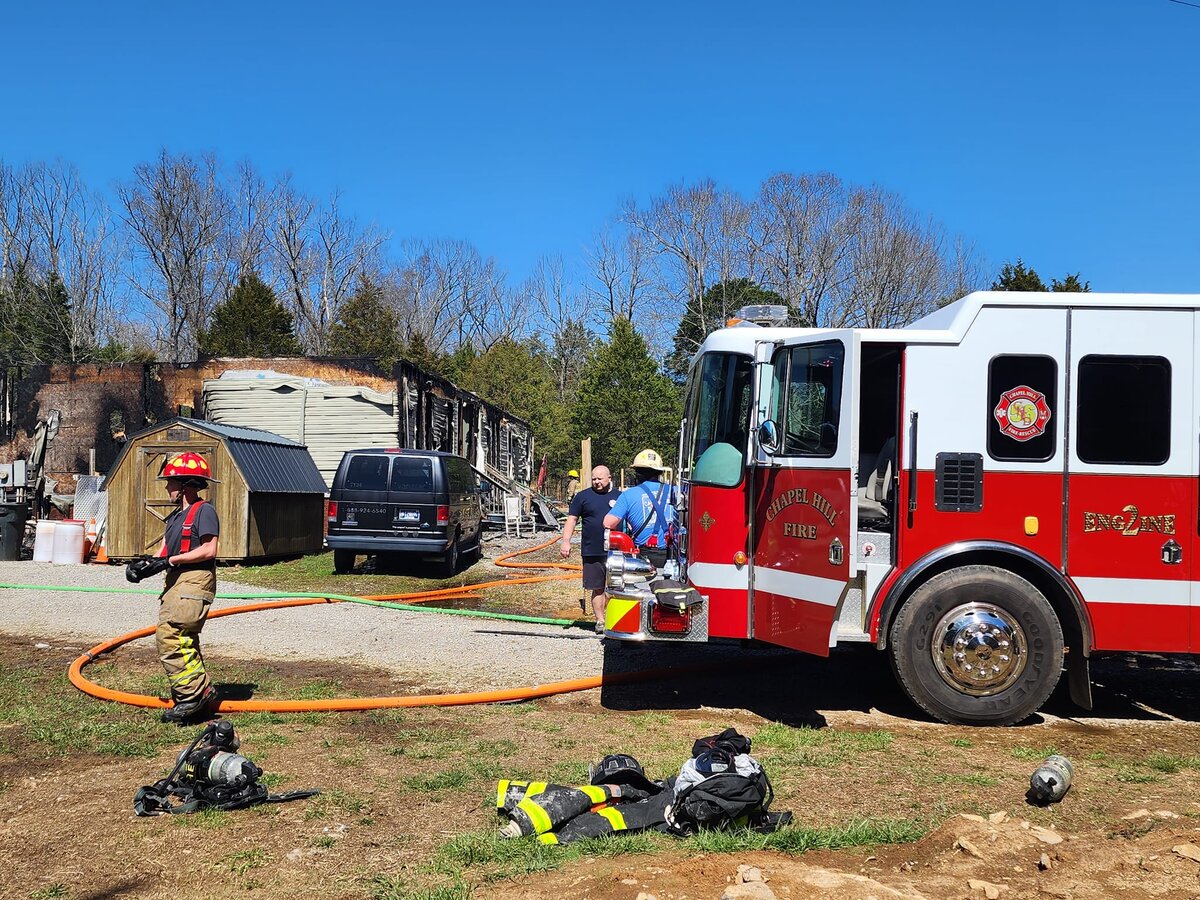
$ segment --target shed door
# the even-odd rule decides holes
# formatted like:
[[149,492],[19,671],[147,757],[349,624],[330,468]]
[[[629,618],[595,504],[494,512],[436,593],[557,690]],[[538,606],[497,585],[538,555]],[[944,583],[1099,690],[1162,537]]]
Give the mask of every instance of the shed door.
[[[176,509],[166,492],[165,481],[158,477],[168,457],[185,450],[198,453],[208,460],[213,477],[219,477],[216,467],[216,443],[204,445],[147,445],[138,449],[138,496],[143,500],[135,538],[140,552],[152,555],[157,553],[163,537],[165,519]],[[209,501],[214,499],[211,490],[204,495]]]

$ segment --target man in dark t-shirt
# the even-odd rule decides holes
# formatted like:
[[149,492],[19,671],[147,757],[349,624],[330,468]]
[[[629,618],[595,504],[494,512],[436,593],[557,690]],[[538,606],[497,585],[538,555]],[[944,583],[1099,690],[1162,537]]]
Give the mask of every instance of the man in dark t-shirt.
[[581,536],[580,546],[583,565],[582,580],[585,590],[590,591],[597,633],[603,633],[607,600],[604,539],[604,519],[619,494],[612,488],[611,473],[606,466],[600,465],[591,470],[591,488],[578,492],[571,501],[560,547],[561,557],[569,557],[576,522],[580,522]]

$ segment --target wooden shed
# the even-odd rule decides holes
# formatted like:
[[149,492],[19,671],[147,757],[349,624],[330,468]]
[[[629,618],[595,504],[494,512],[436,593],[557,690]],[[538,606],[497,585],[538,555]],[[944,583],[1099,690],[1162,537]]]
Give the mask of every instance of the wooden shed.
[[323,546],[325,482],[304,445],[267,431],[179,417],[132,434],[110,468],[103,489],[108,492],[107,551],[110,558],[123,559],[157,551],[163,534],[163,521],[175,508],[167,495],[164,481],[158,477],[167,457],[186,450],[204,455],[218,484],[211,484],[203,496],[215,505],[221,524],[218,560],[228,561],[319,552]]

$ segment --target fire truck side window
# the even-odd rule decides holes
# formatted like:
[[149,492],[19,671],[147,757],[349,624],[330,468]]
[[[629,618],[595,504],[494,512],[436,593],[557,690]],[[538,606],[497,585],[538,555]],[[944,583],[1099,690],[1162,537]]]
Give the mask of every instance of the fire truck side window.
[[1093,464],[1161,465],[1170,458],[1171,363],[1163,357],[1089,355],[1080,359],[1078,376],[1077,453],[1080,460]]
[[692,481],[726,487],[738,485],[742,478],[752,395],[752,363],[747,356],[714,353],[705,356],[693,386],[694,392],[692,418],[694,422],[691,449]]
[[772,406],[772,416],[780,426],[783,437],[782,455],[828,457],[836,452],[840,414],[844,348],[840,341],[797,347],[782,351],[775,358],[775,393]]

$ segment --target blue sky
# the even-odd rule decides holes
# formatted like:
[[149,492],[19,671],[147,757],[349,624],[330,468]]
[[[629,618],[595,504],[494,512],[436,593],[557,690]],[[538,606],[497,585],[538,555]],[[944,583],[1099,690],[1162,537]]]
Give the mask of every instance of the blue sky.
[[1047,278],[1077,271],[1098,290],[1200,291],[1200,9],[1169,0],[715,3],[298,3],[67,3],[10,5],[0,16],[5,62],[0,82],[0,155],[7,163],[59,158],[75,163],[91,185],[106,188],[164,147],[174,152],[214,151],[228,163],[247,157],[268,176],[292,170],[299,186],[320,196],[341,188],[344,208],[395,238],[466,238],[519,281],[545,253],[576,264],[595,234],[627,197],[644,201],[674,183],[706,177],[749,195],[773,172],[830,171],[851,182],[882,184],[975,243],[994,265],[1020,256]]

